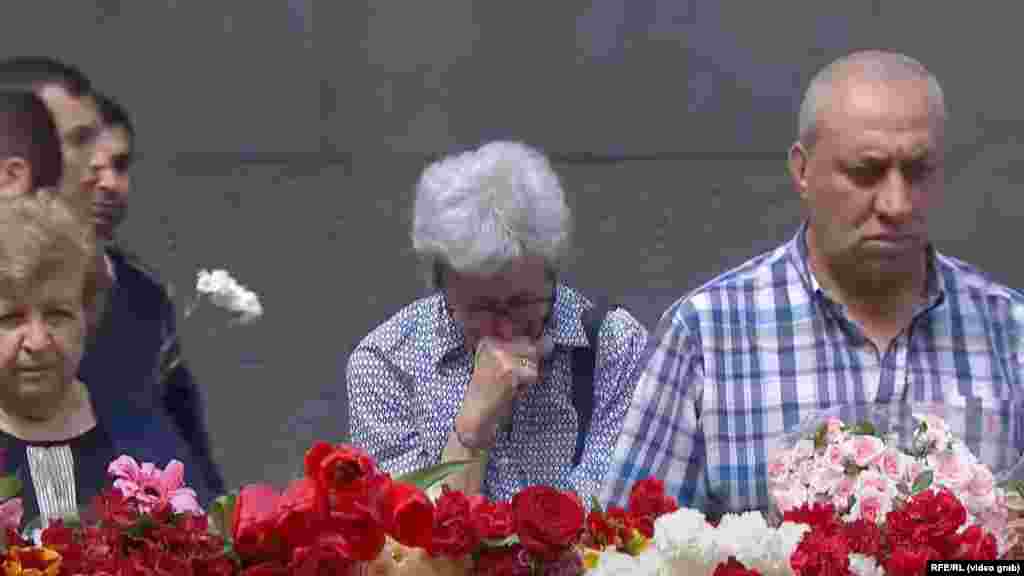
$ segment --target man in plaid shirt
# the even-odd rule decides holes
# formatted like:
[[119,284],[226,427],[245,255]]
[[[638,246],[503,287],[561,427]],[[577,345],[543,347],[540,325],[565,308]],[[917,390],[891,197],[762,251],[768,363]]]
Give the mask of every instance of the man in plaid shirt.
[[720,276],[675,303],[662,318],[651,340],[605,483],[604,501],[623,505],[632,483],[647,476],[660,477],[681,505],[700,508],[710,515],[768,508],[767,462],[780,437],[820,409],[921,402],[980,409],[988,417],[969,421],[966,442],[988,465],[1003,466],[1015,458],[1020,445],[1021,368],[1024,297],[966,264],[936,251],[927,236],[928,214],[940,199],[943,183],[945,106],[939,82],[919,62],[899,54],[870,51],[848,55],[827,66],[810,82],[800,110],[798,140],[789,150],[788,169],[807,210],[807,220],[791,241]]

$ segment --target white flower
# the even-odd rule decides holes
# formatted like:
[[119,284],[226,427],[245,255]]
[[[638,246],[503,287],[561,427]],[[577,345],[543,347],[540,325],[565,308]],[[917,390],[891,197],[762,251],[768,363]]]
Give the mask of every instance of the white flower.
[[764,517],[758,512],[748,512],[740,514],[729,514],[724,516],[715,530],[717,534],[716,540],[720,561],[726,561],[731,555],[747,567],[766,562],[770,563],[770,558],[767,557],[766,542],[770,537],[772,530],[768,525]]
[[704,514],[697,510],[688,508],[681,508],[671,513],[657,518],[655,522],[654,548],[660,553],[665,565],[662,573],[669,574],[683,573],[698,576],[709,576],[717,565],[720,557],[715,530],[707,524]]
[[612,550],[603,551],[600,555],[595,568],[587,573],[602,576],[657,576],[665,566],[661,556],[654,550],[649,548],[648,550],[636,557]]
[[811,526],[800,523],[785,522],[776,529],[768,531],[767,537],[763,539],[762,544],[764,548],[758,558],[742,561],[747,568],[758,571],[764,576],[791,576],[793,572],[790,563],[790,558],[806,532],[811,530]]
[[940,417],[934,414],[925,414],[923,415],[915,415],[915,419],[919,420],[919,427],[915,434],[914,443],[917,449],[925,448],[930,453],[947,450],[952,442],[952,436],[944,420]]
[[210,271],[203,269],[198,272],[196,289],[201,295],[206,294],[212,303],[240,315],[239,322],[243,324],[251,322],[263,314],[263,310],[257,294],[249,290],[237,282],[226,270],[218,269]]
[[879,565],[873,557],[855,553],[849,555],[849,567],[852,573],[856,576],[884,576],[885,572],[883,568]]

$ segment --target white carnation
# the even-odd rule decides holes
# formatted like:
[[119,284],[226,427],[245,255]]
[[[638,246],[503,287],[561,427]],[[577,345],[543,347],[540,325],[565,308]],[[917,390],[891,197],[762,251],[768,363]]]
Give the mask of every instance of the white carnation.
[[207,295],[212,303],[240,315],[239,322],[245,324],[263,315],[263,310],[257,294],[249,290],[232,278],[226,270],[218,269],[210,271],[203,269],[198,272],[196,289],[199,293]]
[[851,572],[856,576],[884,576],[885,572],[883,567],[879,565],[873,557],[855,553],[849,555],[849,567]]
[[603,551],[600,555],[595,568],[587,573],[602,576],[658,576],[664,567],[662,560],[656,550],[651,549],[636,557],[612,550]]
[[708,576],[713,573],[719,557],[715,530],[708,525],[704,514],[697,510],[688,508],[681,508],[671,513],[657,518],[655,522],[654,548],[660,553],[664,563],[662,574],[692,574],[696,576]]

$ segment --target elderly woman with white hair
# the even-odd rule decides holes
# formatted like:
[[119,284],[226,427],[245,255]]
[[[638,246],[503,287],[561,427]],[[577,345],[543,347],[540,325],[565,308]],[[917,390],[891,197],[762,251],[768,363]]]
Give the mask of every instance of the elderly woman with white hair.
[[624,309],[616,308],[595,315],[594,303],[558,280],[569,246],[572,220],[559,179],[542,153],[520,143],[492,142],[479,149],[443,159],[424,170],[417,187],[412,238],[415,251],[428,266],[434,294],[410,304],[372,332],[355,348],[346,367],[352,442],[369,451],[386,471],[396,474],[443,462],[473,458],[477,460],[447,481],[451,487],[503,501],[527,486],[541,484],[577,491],[583,497],[598,495],[633,388],[632,374],[648,339],[646,329]]

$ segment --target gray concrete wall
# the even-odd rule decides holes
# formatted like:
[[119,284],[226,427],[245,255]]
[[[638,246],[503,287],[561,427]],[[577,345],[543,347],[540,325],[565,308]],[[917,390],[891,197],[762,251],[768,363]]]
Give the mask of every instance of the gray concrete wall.
[[[846,51],[874,47],[902,50],[920,59],[942,79],[951,113],[948,198],[935,217],[938,245],[1015,286],[1024,286],[1024,275],[1014,255],[1024,204],[1017,189],[1024,173],[1017,137],[1024,132],[1023,86],[1017,74],[1023,8],[1013,2],[665,0],[525,2],[352,0],[192,1],[11,1],[0,40],[3,54],[46,53],[74,62],[133,110],[143,152],[124,238],[175,283],[182,301],[198,267],[226,267],[263,297],[267,316],[253,327],[227,329],[205,313],[183,323],[185,351],[208,394],[211,429],[230,484],[259,479],[281,482],[298,472],[303,450],[313,438],[340,439],[345,429],[341,369],[349,351],[366,332],[424,290],[408,242],[410,190],[429,158],[493,138],[517,138],[542,147],[555,158],[577,219],[577,236],[569,276],[585,292],[600,292],[625,303],[649,326],[679,296],[717,273],[790,237],[800,219],[800,207],[786,180],[784,162],[802,89],[815,70]],[[331,411],[314,422],[294,422],[298,410],[315,415],[322,390],[340,394]]]

